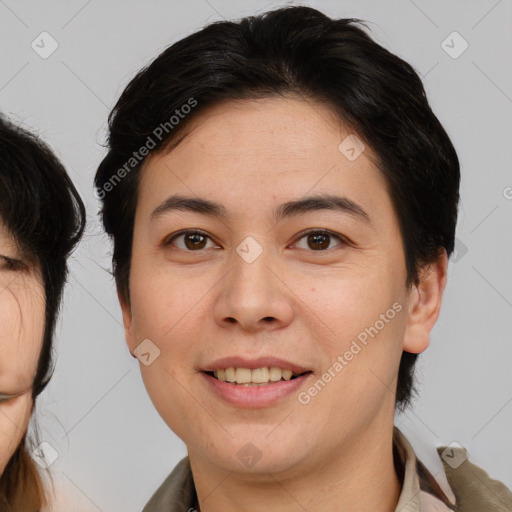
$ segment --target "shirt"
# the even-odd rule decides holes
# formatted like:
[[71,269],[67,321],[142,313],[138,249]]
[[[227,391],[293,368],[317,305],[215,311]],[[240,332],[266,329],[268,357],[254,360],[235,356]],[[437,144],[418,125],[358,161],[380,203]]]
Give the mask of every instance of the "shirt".
[[[442,458],[446,478],[450,486],[449,493],[444,492],[440,484],[417,458],[412,447],[404,435],[395,426],[393,438],[393,451],[396,471],[401,482],[401,491],[395,512],[448,512],[452,510],[460,512],[512,512],[512,494],[508,488],[501,483],[490,478],[485,471],[466,460],[455,468]],[[142,512],[198,512],[199,508],[189,458],[185,457],[177,465],[169,476],[155,493],[145,507]],[[466,459],[462,449],[454,448],[449,451],[450,456],[459,460]],[[437,449],[439,456],[446,451],[445,446]]]

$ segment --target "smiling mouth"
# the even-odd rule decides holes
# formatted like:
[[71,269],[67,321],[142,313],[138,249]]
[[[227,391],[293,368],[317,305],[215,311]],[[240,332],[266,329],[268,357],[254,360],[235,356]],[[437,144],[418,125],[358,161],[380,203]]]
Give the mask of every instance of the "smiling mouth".
[[281,381],[288,381],[313,372],[309,371],[301,373],[295,373],[288,369],[282,369],[278,367],[265,367],[254,369],[236,367],[229,367],[224,369],[220,369],[213,371],[204,371],[207,375],[225,383],[243,386],[265,386],[274,384]]

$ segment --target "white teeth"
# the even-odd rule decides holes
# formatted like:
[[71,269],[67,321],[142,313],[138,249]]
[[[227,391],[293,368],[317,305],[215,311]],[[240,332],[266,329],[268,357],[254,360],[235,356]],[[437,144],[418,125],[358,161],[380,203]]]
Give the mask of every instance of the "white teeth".
[[264,385],[270,382],[276,382],[283,379],[287,381],[292,378],[293,372],[288,369],[283,369],[276,367],[266,367],[254,369],[229,367],[225,369],[220,369],[213,372],[215,377],[219,380],[226,382],[234,383],[242,385],[248,385],[255,384]]
[[286,380],[290,380],[292,376],[292,371],[290,370],[283,370],[282,373],[284,379]]
[[270,381],[275,382],[281,380],[282,376],[282,370],[279,368],[275,367],[271,367],[270,370]]
[[225,369],[225,380],[228,382],[235,382],[236,380],[235,372],[235,368],[231,367]]
[[250,383],[252,379],[252,373],[250,369],[244,368],[237,368],[236,371],[236,381],[239,385],[240,384]]
[[261,368],[252,370],[252,382],[255,383],[268,383],[269,379],[269,372],[268,368],[264,367],[266,368]]

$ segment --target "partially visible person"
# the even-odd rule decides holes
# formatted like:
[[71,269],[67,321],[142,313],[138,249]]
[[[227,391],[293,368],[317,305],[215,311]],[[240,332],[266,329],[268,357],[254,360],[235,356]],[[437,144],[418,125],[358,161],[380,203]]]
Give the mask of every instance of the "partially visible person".
[[55,326],[68,271],[67,259],[80,239],[85,226],[85,207],[69,176],[51,149],[36,136],[0,115],[0,511],[5,512],[35,512],[49,506],[49,492],[46,491],[37,465],[31,456],[33,445],[28,438],[27,430],[37,397],[47,385],[52,373],[52,344]]

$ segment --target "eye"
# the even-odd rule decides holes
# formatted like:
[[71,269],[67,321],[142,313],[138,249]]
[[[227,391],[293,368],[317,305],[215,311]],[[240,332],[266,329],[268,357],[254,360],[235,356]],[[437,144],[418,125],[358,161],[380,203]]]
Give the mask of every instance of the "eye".
[[1,393],[0,394],[0,404],[2,404],[14,398],[19,395],[12,395]]
[[346,245],[347,243],[341,236],[327,230],[311,230],[304,234],[299,240],[299,242],[304,239],[306,246],[298,247],[302,249],[307,249],[309,248],[315,251],[324,251],[332,248],[328,248],[331,244],[332,239],[336,239],[340,242],[336,245]]
[[3,260],[3,261],[0,268],[5,268],[6,270],[13,271],[18,271],[23,269],[24,268],[24,264],[20,261],[13,259],[3,255],[0,255],[0,261]]
[[[198,230],[192,230],[190,231],[184,231],[173,235],[164,242],[165,246],[173,245],[183,250],[191,252],[205,249],[208,241],[212,242],[207,234]],[[178,240],[178,244],[174,242]]]
[[[193,252],[199,251],[207,248],[208,241],[215,245],[212,247],[217,247],[206,233],[198,230],[191,230],[187,231],[183,231],[173,235],[164,242],[165,247],[172,245],[184,251]],[[307,246],[298,247],[304,249],[311,249],[315,251],[324,251],[334,248],[330,246],[333,239],[338,241],[337,246],[342,246],[348,243],[343,237],[328,230],[311,230],[302,234],[298,243],[304,239]]]

